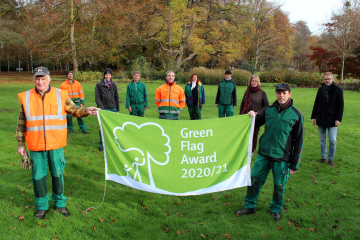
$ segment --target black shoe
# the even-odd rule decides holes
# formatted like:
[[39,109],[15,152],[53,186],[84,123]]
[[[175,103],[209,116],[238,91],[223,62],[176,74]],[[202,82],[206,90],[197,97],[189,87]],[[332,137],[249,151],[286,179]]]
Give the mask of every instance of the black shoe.
[[48,211],[49,210],[37,210],[37,211],[34,216],[36,218],[40,219],[44,219],[45,216]]
[[323,163],[327,161],[326,159],[320,159],[320,160],[316,162],[318,163]]
[[90,134],[90,132],[86,131],[81,133],[85,134]]
[[280,219],[280,214],[275,212],[271,212],[271,214],[273,218],[275,221],[279,221],[281,218]]
[[104,149],[105,148],[101,147],[100,146],[99,151],[103,151]]
[[236,211],[235,214],[237,216],[252,214],[254,214],[256,212],[255,208],[247,209],[243,208],[239,211]]
[[328,165],[332,166],[335,170],[335,164],[334,166],[333,161],[328,161]]
[[66,208],[64,207],[59,207],[61,208],[57,208],[57,209],[60,213],[66,217],[70,215],[70,214]]

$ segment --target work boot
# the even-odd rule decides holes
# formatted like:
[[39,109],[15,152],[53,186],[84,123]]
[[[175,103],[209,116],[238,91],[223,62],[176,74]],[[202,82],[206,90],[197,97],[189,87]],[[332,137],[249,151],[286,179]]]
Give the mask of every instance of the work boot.
[[66,217],[70,215],[70,214],[66,208],[64,207],[59,207],[61,208],[57,208],[57,209],[60,213]]
[[243,207],[240,211],[236,211],[235,214],[237,216],[245,215],[254,214],[256,212],[255,208],[248,209],[244,208]]
[[45,216],[48,211],[49,210],[37,210],[37,211],[34,216],[36,218],[40,219],[44,219]]
[[317,163],[323,163],[327,161],[328,160],[322,158],[322,160],[321,158],[318,162],[317,160]]
[[279,221],[281,218],[280,219],[280,214],[275,212],[271,212],[271,214],[273,218],[275,221]]
[[99,147],[99,151],[104,151],[104,148],[103,147]]
[[81,133],[85,134],[90,134],[90,132],[86,131]]
[[333,161],[328,161],[328,165],[332,166],[335,170],[335,164],[334,166]]

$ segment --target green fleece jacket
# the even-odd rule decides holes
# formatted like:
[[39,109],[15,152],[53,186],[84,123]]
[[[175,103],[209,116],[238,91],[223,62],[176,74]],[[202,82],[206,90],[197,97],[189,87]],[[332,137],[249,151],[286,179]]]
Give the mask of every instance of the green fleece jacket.
[[127,87],[126,102],[126,108],[129,108],[131,104],[132,105],[139,105],[143,104],[145,108],[148,108],[148,96],[146,86],[143,82],[139,81],[136,84],[133,80]]
[[228,80],[225,79],[219,83],[215,104],[231,105],[235,106],[237,105],[237,101],[236,84],[232,79]]

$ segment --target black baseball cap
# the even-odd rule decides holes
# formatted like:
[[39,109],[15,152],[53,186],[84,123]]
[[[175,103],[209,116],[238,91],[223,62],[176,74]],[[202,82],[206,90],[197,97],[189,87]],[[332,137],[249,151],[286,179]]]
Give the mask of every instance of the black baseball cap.
[[41,66],[34,69],[34,77],[39,76],[44,76],[49,75],[50,77],[50,71],[45,67]]
[[288,91],[291,92],[290,86],[286,83],[281,83],[276,86],[276,90],[274,91],[280,90],[284,91]]

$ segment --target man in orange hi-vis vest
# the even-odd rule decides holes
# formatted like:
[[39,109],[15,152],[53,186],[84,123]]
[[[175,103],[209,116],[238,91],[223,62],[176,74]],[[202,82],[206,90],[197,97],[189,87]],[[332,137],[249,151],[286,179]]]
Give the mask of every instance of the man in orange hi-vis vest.
[[175,75],[174,71],[169,70],[166,74],[165,84],[164,84],[157,88],[156,93],[155,102],[158,107],[159,117],[161,119],[178,120],[180,112],[185,106],[185,100],[186,102],[184,91],[180,86],[176,84]]
[[54,203],[55,209],[65,216],[71,215],[65,207],[67,199],[64,195],[64,180],[63,173],[66,161],[64,155],[63,148],[66,144],[67,134],[67,112],[74,117],[84,117],[90,115],[96,116],[98,108],[92,107],[85,108],[76,106],[72,100],[68,97],[67,91],[61,90],[50,86],[50,73],[48,69],[44,67],[39,67],[34,70],[34,76],[35,88],[18,94],[21,104],[16,134],[16,138],[18,142],[18,153],[22,156],[26,154],[25,141],[30,152],[31,160],[33,164],[32,173],[32,181],[36,200],[35,204],[37,211],[33,217],[43,219],[49,208],[49,194],[47,188],[47,163],[52,177],[52,188],[53,192],[51,198]]
[[[60,89],[68,91],[68,95],[75,104],[76,105],[83,108],[85,99],[84,96],[84,92],[80,83],[73,78],[73,72],[69,71],[66,75],[67,79],[60,85]],[[71,114],[67,114],[67,124],[68,134],[72,133],[74,132],[74,128]],[[87,130],[86,126],[83,119],[81,118],[77,118],[77,121],[82,133],[87,134],[91,134]]]

